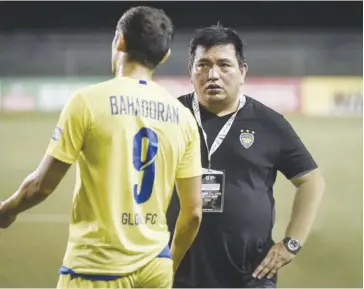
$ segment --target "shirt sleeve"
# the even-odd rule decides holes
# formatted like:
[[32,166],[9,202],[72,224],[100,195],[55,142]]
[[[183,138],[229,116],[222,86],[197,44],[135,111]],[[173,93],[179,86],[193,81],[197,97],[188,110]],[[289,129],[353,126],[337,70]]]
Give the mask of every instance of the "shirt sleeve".
[[199,176],[203,175],[202,174],[201,156],[200,139],[199,131],[195,120],[191,114],[191,119],[189,128],[191,132],[190,135],[191,136],[187,148],[179,165],[177,173],[176,178],[189,178]]
[[284,119],[283,127],[283,131],[281,133],[281,144],[278,163],[278,170],[289,180],[297,176],[308,172],[318,167],[314,159],[293,128],[286,119],[282,118]]
[[76,93],[68,100],[60,115],[58,122],[53,134],[47,150],[47,154],[65,163],[71,164],[76,161],[82,148],[85,135],[90,121],[89,112],[83,97],[78,93]]

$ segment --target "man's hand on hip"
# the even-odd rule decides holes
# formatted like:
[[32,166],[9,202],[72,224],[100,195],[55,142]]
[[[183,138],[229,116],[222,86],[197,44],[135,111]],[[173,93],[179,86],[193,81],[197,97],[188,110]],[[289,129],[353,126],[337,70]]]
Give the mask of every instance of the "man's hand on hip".
[[261,263],[253,273],[253,277],[259,279],[263,278],[267,276],[268,279],[272,278],[277,272],[280,268],[289,263],[294,259],[295,255],[291,253],[286,249],[285,245],[281,241],[273,246],[269,251],[267,255]]

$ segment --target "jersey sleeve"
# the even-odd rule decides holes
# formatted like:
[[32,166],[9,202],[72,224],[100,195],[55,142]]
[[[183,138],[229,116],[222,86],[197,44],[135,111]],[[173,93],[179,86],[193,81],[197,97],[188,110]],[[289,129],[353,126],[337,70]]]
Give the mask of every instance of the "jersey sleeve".
[[80,94],[76,93],[68,100],[60,115],[57,125],[54,131],[47,150],[47,154],[65,163],[71,164],[77,160],[82,147],[86,131],[87,131],[90,119],[88,109],[84,100]]
[[289,180],[297,176],[308,172],[318,167],[315,161],[312,156],[295,131],[288,121],[284,119],[283,131],[281,133],[281,144],[278,163],[278,170]]
[[190,135],[191,136],[186,150],[180,163],[178,167],[176,178],[189,178],[203,175],[202,174],[201,155],[200,141],[200,137],[196,121],[194,119],[191,114],[191,119],[189,128],[191,132]]

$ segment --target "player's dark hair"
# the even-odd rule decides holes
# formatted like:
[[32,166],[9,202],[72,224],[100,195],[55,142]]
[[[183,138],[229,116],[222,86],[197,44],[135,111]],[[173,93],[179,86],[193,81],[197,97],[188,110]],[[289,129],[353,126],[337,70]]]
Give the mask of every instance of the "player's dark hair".
[[235,48],[236,53],[236,57],[238,61],[240,67],[246,62],[245,51],[246,46],[243,41],[239,36],[237,32],[229,28],[226,28],[219,24],[199,29],[195,31],[190,41],[189,48],[189,69],[191,69],[193,64],[197,47],[201,46],[206,49],[209,49],[215,46],[225,45],[232,44]]
[[173,25],[171,19],[167,16],[163,10],[145,6],[139,6],[130,9],[124,13],[118,23],[118,28],[123,34],[125,40],[126,50],[129,60],[137,62],[151,69],[155,68],[162,60],[168,51],[172,42],[174,31]]

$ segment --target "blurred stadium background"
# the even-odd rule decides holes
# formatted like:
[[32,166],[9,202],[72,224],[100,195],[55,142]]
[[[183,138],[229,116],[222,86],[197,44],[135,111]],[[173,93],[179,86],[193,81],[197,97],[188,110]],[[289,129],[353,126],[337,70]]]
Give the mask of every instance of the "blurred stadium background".
[[[176,97],[192,89],[187,75],[188,42],[194,28],[218,23],[236,28],[247,43],[248,75],[243,88],[244,92],[287,116],[322,168],[327,182],[327,191],[312,233],[305,247],[292,264],[282,269],[279,280],[279,287],[363,287],[362,212],[362,159],[363,59],[362,2],[234,2],[174,3],[152,2],[153,6],[164,8],[171,17],[176,27],[176,34],[171,57],[157,72],[157,80],[168,88]],[[78,87],[110,78],[110,47],[116,24],[121,14],[129,7],[138,3],[114,2],[57,2],[0,2],[0,199],[4,199],[14,192],[24,177],[36,167],[45,150],[60,110],[71,93]],[[54,194],[43,204],[20,216],[18,222],[6,231],[0,231],[0,287],[54,287],[58,278],[57,271],[61,263],[67,240],[67,225],[72,195],[74,176],[73,169]],[[277,218],[274,234],[277,239],[281,238],[290,216],[294,189],[280,174],[275,190]]]

